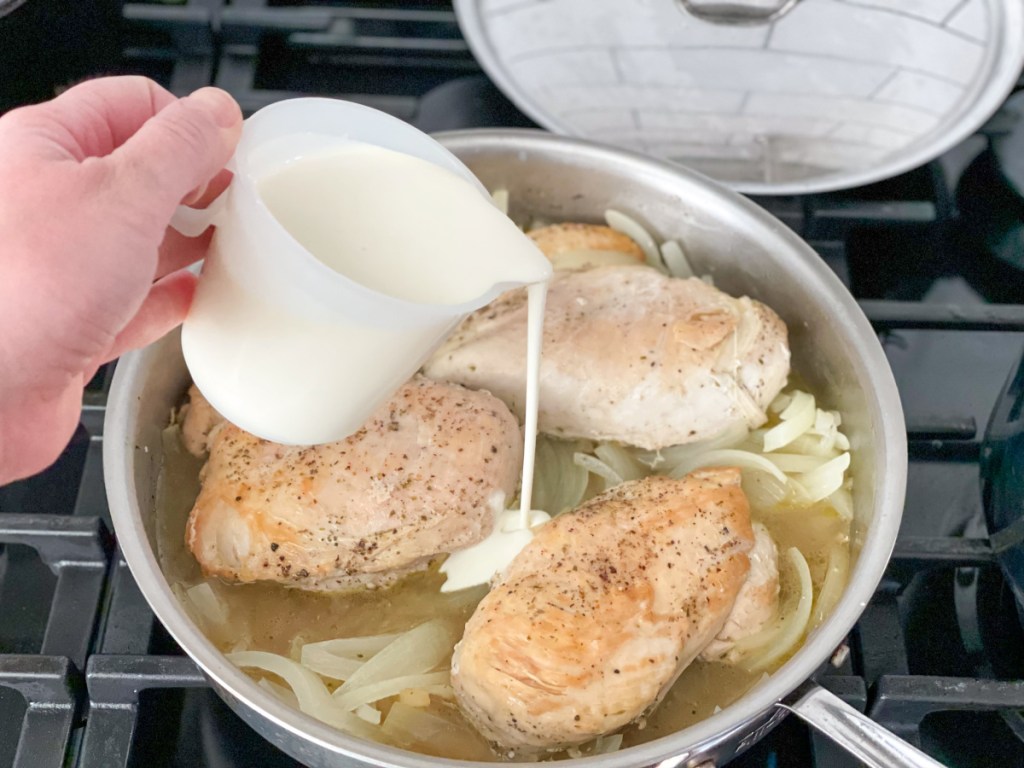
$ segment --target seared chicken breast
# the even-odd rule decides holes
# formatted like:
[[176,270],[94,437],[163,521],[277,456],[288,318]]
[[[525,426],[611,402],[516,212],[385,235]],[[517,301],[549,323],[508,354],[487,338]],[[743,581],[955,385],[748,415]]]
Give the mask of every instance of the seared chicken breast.
[[[784,323],[771,309],[749,298],[734,298],[696,279],[676,279],[644,266],[606,266],[580,271],[556,272],[550,284],[546,310],[540,380],[539,430],[561,437],[613,440],[651,450],[712,437],[739,422],[753,429],[766,421],[765,409],[787,381],[790,355]],[[492,392],[522,417],[525,397],[527,301],[525,291],[512,291],[470,316],[427,362],[424,371],[429,377]]]
[[748,554],[750,569],[723,628],[714,639],[701,653],[699,659],[706,661],[736,662],[739,656],[734,649],[735,642],[761,631],[778,613],[780,589],[777,546],[764,524],[754,522],[753,527],[755,535],[754,547]]
[[206,399],[193,383],[188,390],[188,400],[182,408],[181,417],[181,437],[186,450],[197,457],[201,457],[207,453],[210,435],[214,428],[224,422],[224,418]]
[[186,526],[186,542],[206,574],[240,582],[273,581],[308,590],[335,590],[388,585],[404,574],[423,567],[435,556],[474,544],[490,533],[496,512],[515,491],[522,463],[522,434],[513,414],[492,395],[418,377],[402,387],[358,432],[343,441],[311,447],[286,446],[262,440],[226,422],[210,432],[209,458],[200,475],[202,487]]
[[707,469],[678,480],[658,476],[624,483],[542,526],[473,613],[452,659],[452,683],[465,716],[486,738],[504,747],[527,753],[579,744],[628,724],[656,704],[681,672],[723,627],[750,568],[747,553],[755,545],[748,504],[740,486],[739,469]]
[[612,264],[645,264],[644,252],[631,238],[607,226],[577,223],[560,223],[532,230],[528,235],[551,262],[555,269],[579,269]]

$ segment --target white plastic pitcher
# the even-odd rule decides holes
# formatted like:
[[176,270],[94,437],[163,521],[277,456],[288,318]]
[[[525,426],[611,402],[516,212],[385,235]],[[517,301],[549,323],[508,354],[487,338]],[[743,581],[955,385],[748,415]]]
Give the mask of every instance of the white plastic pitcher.
[[[463,317],[524,280],[503,280],[473,300],[455,305],[415,303],[374,291],[331,269],[301,246],[275,218],[259,197],[258,180],[289,162],[357,142],[416,156],[472,182],[485,197],[488,193],[465,166],[430,137],[398,119],[361,105],[330,99],[308,98],[277,102],[248,118],[230,166],[235,178],[225,192],[205,210],[180,208],[171,224],[185,235],[196,236],[213,223],[216,229],[191,311],[181,330],[183,353],[194,382],[214,407],[230,421],[263,438],[287,444],[316,444],[341,439],[360,428],[375,409],[408,379]],[[534,281],[546,280],[551,269],[538,250]]]

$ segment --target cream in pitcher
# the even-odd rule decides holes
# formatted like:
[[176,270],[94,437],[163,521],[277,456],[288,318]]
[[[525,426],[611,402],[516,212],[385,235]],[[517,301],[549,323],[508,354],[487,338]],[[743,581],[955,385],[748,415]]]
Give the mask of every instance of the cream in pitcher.
[[285,444],[315,444],[340,439],[357,430],[375,408],[405,381],[464,316],[512,286],[546,282],[552,272],[545,257],[497,207],[465,167],[433,140],[399,120],[359,105],[324,99],[301,99],[271,105],[248,120],[233,162],[234,181],[208,211],[182,210],[174,225],[189,234],[212,224],[218,225],[193,306],[181,332],[184,356],[197,387],[226,418],[259,436]]

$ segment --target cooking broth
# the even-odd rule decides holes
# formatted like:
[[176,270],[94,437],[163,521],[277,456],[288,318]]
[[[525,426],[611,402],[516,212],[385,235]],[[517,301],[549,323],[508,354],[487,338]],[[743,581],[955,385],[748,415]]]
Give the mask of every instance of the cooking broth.
[[[156,510],[158,558],[169,582],[180,590],[207,582],[228,613],[229,621],[216,622],[201,614],[187,599],[182,601],[187,611],[221,651],[264,650],[296,658],[296,650],[301,644],[329,639],[404,631],[433,618],[445,618],[462,627],[486,592],[485,587],[453,593],[439,592],[444,579],[434,564],[428,571],[408,577],[389,589],[335,594],[315,594],[271,584],[237,585],[202,577],[197,563],[184,544],[185,523],[199,489],[198,472],[203,462],[189,454],[180,443],[180,430],[173,425],[164,432],[164,462],[159,481]],[[738,665],[696,662],[686,669],[653,713],[622,731],[624,748],[665,736],[703,719],[734,702],[792,654],[788,654],[765,670],[750,671]],[[830,553],[836,545],[848,543],[849,526],[827,502],[801,508],[778,506],[771,510],[752,508],[753,517],[766,525],[778,545],[782,606],[795,600],[800,590],[791,569],[787,568],[783,557],[788,547],[797,547],[807,560],[816,597],[826,575]],[[439,725],[427,740],[398,740],[395,745],[431,755],[457,759],[506,761],[518,759],[513,755],[495,753],[452,704],[432,696],[429,711]],[[550,756],[556,758],[571,756],[565,751]],[[388,715],[388,701],[380,709]],[[586,748],[571,754],[587,754]]]

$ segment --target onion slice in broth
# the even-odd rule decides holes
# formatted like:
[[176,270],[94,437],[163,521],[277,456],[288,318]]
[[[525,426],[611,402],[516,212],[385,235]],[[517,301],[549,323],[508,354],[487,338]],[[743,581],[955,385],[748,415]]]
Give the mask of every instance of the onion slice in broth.
[[286,682],[297,699],[300,710],[324,722],[356,735],[371,739],[377,739],[377,734],[368,724],[332,703],[330,695],[325,685],[316,674],[297,663],[278,654],[260,651],[242,651],[228,654],[228,660],[240,667],[256,668],[275,675]]
[[362,705],[399,695],[406,689],[420,688],[429,689],[435,686],[448,686],[450,682],[450,674],[448,670],[443,671],[398,677],[392,677],[362,686],[343,691],[342,688],[337,689],[332,696],[336,705],[345,710],[351,710]]
[[400,635],[361,667],[338,688],[334,695],[338,697],[349,691],[381,681],[429,672],[450,658],[454,644],[453,632],[447,623],[439,620],[432,620],[420,625],[409,631]]
[[813,597],[813,589],[809,567],[802,553],[794,546],[787,550],[787,559],[799,585],[798,599],[790,612],[780,618],[776,624],[749,637],[738,640],[734,646],[743,656],[740,663],[746,668],[752,671],[762,670],[772,665],[794,649],[806,632],[811,612]]
[[647,265],[663,273],[666,272],[658,245],[648,231],[633,218],[619,211],[613,209],[605,210],[605,220],[609,227],[625,235],[634,241],[644,253]]
[[668,474],[674,478],[681,478],[698,469],[715,466],[730,466],[764,472],[772,476],[782,484],[788,480],[783,472],[764,456],[753,452],[733,449],[721,449],[706,452],[676,465]]

